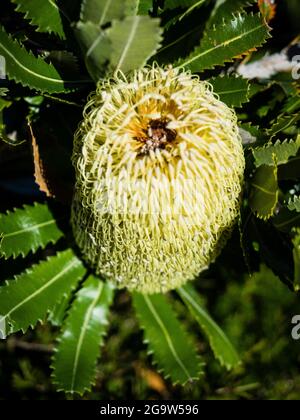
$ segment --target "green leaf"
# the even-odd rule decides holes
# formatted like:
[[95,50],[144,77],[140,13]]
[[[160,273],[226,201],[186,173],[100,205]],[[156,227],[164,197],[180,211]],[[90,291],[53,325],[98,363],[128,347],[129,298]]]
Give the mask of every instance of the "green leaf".
[[290,159],[286,164],[278,166],[278,179],[281,180],[297,180],[300,176],[300,156],[298,152],[298,156],[290,158]]
[[111,44],[107,36],[107,31],[102,30],[99,26],[94,23],[90,22],[78,22],[75,28],[75,34],[79,41],[84,54],[84,58],[87,69],[92,78],[97,82],[103,75],[108,63],[110,57],[111,51]]
[[5,322],[9,334],[20,330],[25,331],[29,326],[33,326],[39,321],[45,318],[46,314],[71,290],[75,288],[79,280],[84,276],[85,270],[80,260],[74,255],[73,251],[69,249],[31,267],[21,274],[15,277],[15,280],[8,281],[5,286],[0,288],[0,303],[1,313],[0,322]]
[[138,5],[137,8],[137,14],[142,15],[146,15],[150,12],[148,11],[152,11],[153,7],[153,0],[137,0]]
[[109,283],[103,283],[98,277],[90,276],[83,285],[71,307],[67,318],[53,358],[53,374],[54,382],[58,387],[58,389],[66,392],[83,394],[85,391],[89,391],[94,379],[96,371],[96,364],[99,353],[99,349],[103,342],[103,338],[107,328],[109,308],[113,298],[113,286]]
[[209,25],[215,25],[222,22],[225,19],[229,18],[234,14],[241,12],[247,7],[254,3],[257,0],[217,0],[216,2],[210,18],[208,22]]
[[293,244],[294,248],[293,249],[294,269],[294,283],[293,283],[295,292],[299,292],[300,290],[300,229],[295,230],[296,235],[293,239]]
[[203,365],[200,361],[195,351],[195,346],[192,340],[176,317],[169,303],[162,294],[146,295],[134,293],[133,300],[136,311],[145,335],[145,341],[148,345],[149,349],[149,353],[153,354],[154,362],[158,365],[159,371],[163,372],[165,377],[171,379],[174,384],[178,383],[183,384],[187,383],[199,378],[203,373]]
[[241,363],[240,359],[236,351],[223,331],[213,320],[203,307],[203,306],[196,291],[192,285],[188,284],[178,289],[177,291],[191,313],[208,339],[215,356],[220,362],[222,366],[224,366],[229,370]]
[[185,8],[193,8],[199,7],[208,0],[165,0],[164,6],[164,10],[170,9],[170,10],[178,8],[184,9]]
[[274,216],[272,220],[273,224],[277,230],[282,231],[280,232],[290,233],[294,227],[300,227],[300,214],[294,212],[285,207],[284,207],[280,209],[279,213]]
[[148,10],[152,8],[152,0],[125,0],[121,1],[111,0],[83,0],[82,4],[81,13],[81,20],[84,22],[90,22],[94,23],[98,26],[101,27],[114,20],[120,20],[127,16],[139,14],[148,14]]
[[259,14],[248,14],[246,15],[239,15],[233,18],[229,21],[224,22],[216,27],[211,28],[206,31],[204,35],[200,46],[195,49],[187,58],[181,60],[176,64],[180,67],[185,67],[189,69],[193,72],[200,72],[204,70],[212,69],[216,66],[232,61],[234,58],[243,56],[255,48],[260,46],[270,37],[269,32],[269,28]]
[[143,66],[147,61],[156,51],[160,45],[162,29],[159,26],[160,20],[151,18],[148,16],[130,16],[121,21],[114,20],[111,27],[104,31],[96,24],[89,22],[84,23],[79,22],[76,27],[76,33],[81,43],[85,56],[85,60],[87,68],[93,79],[97,81],[103,74],[105,68],[107,74],[120,70],[126,73],[132,70]]
[[279,193],[278,189],[277,170],[277,165],[273,166],[262,165],[257,169],[252,182],[252,188],[249,200],[249,204],[254,214],[259,218],[266,220],[270,218],[274,213],[274,211],[278,202],[278,197]]
[[25,18],[30,20],[33,25],[37,26],[37,30],[41,32],[47,32],[57,34],[62,38],[66,38],[65,37],[61,15],[60,9],[56,3],[56,0],[13,0],[11,1],[17,5],[16,10],[17,11],[25,14]]
[[0,25],[0,56],[2,54],[6,61],[6,70],[8,77],[23,85],[43,92],[56,93],[66,92],[79,85],[91,81],[81,80],[64,80],[52,64],[47,64],[41,57],[36,57],[30,52],[29,52],[15,40],[10,37]]
[[256,167],[263,165],[268,165],[273,166],[274,162],[273,157],[276,156],[276,160],[278,165],[287,163],[290,157],[296,156],[300,147],[300,134],[295,141],[291,140],[286,140],[282,142],[278,140],[274,143],[269,143],[262,147],[257,148],[252,150],[255,159],[255,163]]
[[72,292],[70,289],[70,293],[66,293],[63,297],[54,307],[54,308],[49,311],[48,318],[49,322],[54,326],[59,327],[61,326],[63,322],[68,308],[70,304],[71,292]]
[[113,71],[121,70],[125,73],[144,66],[149,58],[156,53],[162,39],[162,30],[160,27],[160,20],[151,18],[147,16],[133,16],[125,18],[123,21],[114,21],[111,28],[108,31],[108,37],[111,43],[110,68]]
[[250,87],[249,82],[245,79],[241,77],[229,76],[220,76],[210,80],[210,82],[213,86],[214,92],[218,94],[221,100],[231,107],[241,107],[242,104],[249,101],[249,91]]
[[296,196],[292,198],[294,199],[290,199],[288,204],[288,208],[291,212],[292,211],[300,212],[300,196]]
[[270,136],[274,136],[278,134],[278,133],[285,132],[295,125],[300,119],[300,113],[297,113],[293,115],[280,115],[273,125],[268,131],[267,129],[267,134]]
[[5,214],[0,214],[0,254],[6,258],[12,257],[15,258],[20,255],[25,256],[31,251],[34,253],[39,247],[43,248],[50,243],[56,243],[63,235],[63,233],[57,225],[57,221],[54,217],[47,204],[38,204],[36,203],[32,206],[26,205],[21,209],[17,209],[12,212],[8,212]]

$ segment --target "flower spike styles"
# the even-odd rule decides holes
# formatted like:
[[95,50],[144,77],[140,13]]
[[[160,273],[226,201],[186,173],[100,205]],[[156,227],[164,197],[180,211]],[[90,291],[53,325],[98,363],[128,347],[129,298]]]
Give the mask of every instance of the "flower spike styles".
[[85,260],[98,274],[112,281],[118,286],[145,293],[165,292],[178,287],[195,277],[215,260],[231,231],[239,211],[244,169],[244,156],[235,113],[217,98],[210,85],[188,72],[170,67],[161,68],[154,65],[136,71],[128,77],[119,72],[112,79],[99,82],[84,111],[84,119],[75,136],[73,162],[76,172],[76,184],[72,208],[72,225],[75,238]]

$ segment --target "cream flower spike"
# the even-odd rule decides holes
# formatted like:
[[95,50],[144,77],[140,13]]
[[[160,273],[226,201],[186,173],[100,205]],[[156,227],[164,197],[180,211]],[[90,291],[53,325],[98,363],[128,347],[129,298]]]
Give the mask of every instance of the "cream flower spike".
[[178,287],[196,276],[214,261],[228,237],[238,216],[245,161],[235,113],[214,95],[211,85],[188,72],[170,67],[162,68],[155,65],[136,71],[127,78],[120,72],[112,79],[99,82],[84,111],[84,119],[75,136],[73,161],[76,171],[76,186],[73,200],[71,220],[75,239],[87,263],[100,275],[112,281],[118,286],[145,293],[165,292]]

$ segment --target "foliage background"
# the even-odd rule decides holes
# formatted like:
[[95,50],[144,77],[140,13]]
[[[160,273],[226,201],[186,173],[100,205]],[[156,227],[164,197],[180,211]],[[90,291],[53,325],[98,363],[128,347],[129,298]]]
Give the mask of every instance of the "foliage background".
[[[174,387],[152,368],[142,341],[142,336],[131,308],[129,294],[119,292],[112,312],[109,332],[98,368],[97,383],[92,393],[84,395],[85,399],[166,399],[241,399],[300,399],[300,343],[291,339],[291,318],[300,311],[299,297],[282,284],[269,269],[261,265],[258,273],[248,276],[235,233],[222,256],[199,285],[199,290],[204,297],[211,314],[224,329],[239,351],[244,362],[242,367],[230,373],[225,372],[212,357],[205,340],[198,333],[198,345],[207,362],[207,375],[203,381],[184,387]],[[43,325],[25,335],[17,334],[9,338],[7,343],[0,342],[0,399],[65,399],[64,394],[57,394],[50,380],[50,359],[52,344],[58,331],[48,325]],[[17,149],[0,142],[0,212],[34,201],[43,201],[43,196],[35,185],[33,175],[32,150],[27,141]],[[286,46],[299,32],[300,9],[298,0],[279,1],[276,18],[272,21],[273,37],[265,48],[277,51]],[[25,116],[28,106],[21,101],[7,116],[10,131],[17,130],[24,138],[28,137]],[[22,271],[24,267],[38,260],[47,250],[30,256],[24,260],[16,259],[13,264],[1,260],[0,281]],[[55,123],[52,114],[59,115],[60,104],[49,102],[46,107],[48,127],[42,127],[51,139],[55,138]],[[12,27],[19,24],[14,18],[9,2],[5,0],[1,14],[1,22]],[[71,134],[80,118],[81,108],[71,107],[74,124],[63,128]],[[194,325],[191,319],[187,327],[192,329]],[[184,309],[177,301],[179,311]],[[226,260],[226,265],[222,265],[222,259]],[[61,128],[64,119],[61,114]]]

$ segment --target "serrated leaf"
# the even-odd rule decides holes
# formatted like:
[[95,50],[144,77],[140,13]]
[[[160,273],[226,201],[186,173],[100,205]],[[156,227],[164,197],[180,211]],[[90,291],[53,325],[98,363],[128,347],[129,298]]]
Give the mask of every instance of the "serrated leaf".
[[70,292],[84,275],[85,269],[80,260],[74,255],[73,251],[69,249],[35,265],[28,269],[13,280],[8,281],[6,285],[0,288],[0,306],[1,310],[0,322],[5,323],[8,334],[21,330],[24,331],[29,327],[44,319],[47,313],[63,298],[64,294]]
[[274,216],[272,220],[274,227],[278,230],[282,232],[287,233],[291,232],[293,228],[298,227],[300,227],[300,214],[294,212],[285,207],[284,207],[280,209],[279,213]]
[[213,86],[214,92],[218,94],[221,100],[231,107],[240,107],[244,103],[249,101],[249,93],[250,87],[249,82],[245,79],[241,77],[229,76],[220,76],[209,80]]
[[62,38],[65,38],[62,19],[60,10],[55,0],[12,0],[13,3],[17,5],[16,11],[20,12],[25,13],[25,18],[30,20],[33,25],[37,26],[37,30],[41,32],[46,32],[53,33],[58,35]]
[[289,114],[293,113],[299,110],[300,106],[300,96],[298,95],[297,95],[289,98],[283,108],[283,112]]
[[78,293],[75,300],[72,305],[67,318],[53,358],[53,377],[58,389],[66,392],[83,394],[86,391],[90,390],[91,384],[93,383],[96,371],[96,364],[100,347],[103,343],[103,338],[107,328],[109,308],[113,298],[113,288],[111,284],[102,282],[99,278],[93,276],[89,276]]
[[120,20],[127,16],[130,16],[138,14],[147,14],[150,8],[152,8],[152,0],[125,0],[121,1],[111,0],[83,0],[81,10],[81,20],[84,22],[90,22],[94,23],[98,26],[101,27],[114,20]]
[[153,360],[158,366],[159,370],[163,372],[165,377],[171,379],[174,384],[178,383],[183,384],[187,383],[199,378],[203,373],[203,366],[198,357],[195,351],[195,346],[192,340],[176,317],[169,303],[162,294],[146,295],[135,293],[133,295],[133,301],[140,323],[145,335],[145,340],[148,344],[149,352],[153,354]]
[[107,31],[102,30],[99,26],[94,23],[90,22],[78,22],[75,28],[75,34],[79,41],[84,55],[85,63],[88,71],[92,78],[97,82],[103,75],[108,63],[110,57],[111,51],[111,44],[109,38],[108,40]]
[[120,70],[125,73],[144,66],[149,58],[156,53],[162,39],[162,30],[160,27],[160,20],[151,18],[148,16],[130,16],[121,21],[114,21],[111,28],[108,31],[108,37],[111,44],[110,67],[111,71],[115,71]]
[[295,230],[295,236],[292,241],[294,246],[293,250],[294,268],[294,280],[293,284],[295,292],[299,292],[300,290],[300,229],[296,229],[298,230]]
[[180,67],[184,67],[189,69],[193,72],[200,72],[204,70],[212,69],[216,66],[232,61],[235,57],[240,57],[252,50],[260,46],[270,37],[269,32],[269,28],[259,15],[248,14],[246,15],[239,15],[228,21],[224,22],[217,27],[209,28],[204,35],[200,46],[195,49],[187,58],[181,60],[176,64]]
[[297,113],[293,115],[280,115],[273,125],[268,131],[267,129],[267,134],[272,137],[278,134],[278,133],[285,132],[297,123],[300,119],[300,113]]
[[150,12],[148,11],[152,11],[153,5],[153,0],[137,0],[138,5],[137,6],[137,14],[142,15],[146,15]]
[[208,22],[209,25],[215,25],[222,22],[224,19],[228,19],[234,14],[242,12],[245,8],[252,5],[256,0],[217,0],[214,7],[210,18]]
[[255,160],[255,164],[257,168],[262,165],[266,165],[273,166],[274,162],[273,157],[276,156],[276,160],[278,165],[287,163],[290,158],[297,155],[298,151],[300,148],[300,134],[295,141],[291,140],[286,140],[282,142],[278,140],[274,143],[269,143],[265,146],[256,148],[252,150]]
[[70,293],[66,293],[63,297],[49,312],[48,317],[48,321],[54,326],[59,327],[61,326],[63,322],[68,308],[70,303],[71,290],[70,289]]
[[5,59],[7,76],[23,85],[43,92],[52,93],[59,93],[68,91],[75,87],[89,81],[83,80],[64,80],[54,66],[45,62],[44,60],[39,57],[35,57],[32,53],[28,51],[15,40],[10,37],[0,25],[0,53]]
[[97,25],[91,22],[79,22],[76,27],[76,33],[84,51],[86,66],[93,79],[97,81],[103,74],[104,70],[108,74],[118,70],[125,72],[125,73],[143,66],[146,62],[156,51],[160,44],[162,30],[159,26],[159,19],[154,19],[147,16],[130,16],[121,21],[114,20],[110,28],[103,30]]
[[204,308],[198,296],[196,291],[192,285],[188,284],[178,289],[177,291],[179,295],[183,300],[189,310],[198,323],[201,328],[208,339],[215,356],[218,359],[222,366],[224,366],[229,370],[241,363],[240,359],[235,349],[221,328],[217,325]]
[[63,233],[57,224],[57,221],[50,210],[47,204],[37,204],[37,203],[32,206],[26,205],[21,209],[17,209],[12,212],[8,212],[5,214],[0,214],[0,254],[6,258],[13,257],[15,258],[20,255],[25,256],[31,251],[34,252],[39,248],[43,248],[50,243],[56,243],[63,235]]
[[252,183],[252,188],[249,200],[249,204],[254,214],[259,218],[266,220],[273,216],[274,211],[278,202],[278,197],[279,193],[278,189],[277,170],[277,165],[273,166],[262,165],[256,170]]
[[290,158],[290,160],[284,165],[280,165],[278,168],[278,179],[281,180],[297,180],[300,176],[300,156],[298,152],[298,156]]
[[287,207],[288,207],[289,210],[292,211],[300,212],[300,196],[296,196],[292,198],[294,199],[290,199]]
[[208,0],[165,0],[164,6],[164,10],[170,9],[170,10],[178,8],[184,9],[185,8],[194,8],[199,7]]

